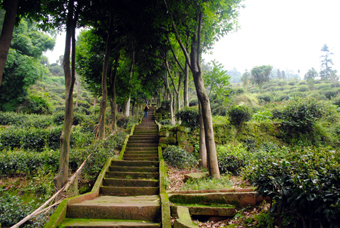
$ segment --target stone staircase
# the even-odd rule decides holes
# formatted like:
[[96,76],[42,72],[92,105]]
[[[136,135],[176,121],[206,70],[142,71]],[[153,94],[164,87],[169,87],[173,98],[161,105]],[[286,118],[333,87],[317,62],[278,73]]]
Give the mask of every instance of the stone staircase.
[[94,227],[161,227],[161,206],[159,194],[159,170],[158,147],[158,131],[157,126],[154,121],[153,108],[150,108],[148,118],[144,118],[141,124],[136,127],[133,135],[129,138],[124,155],[124,160],[113,160],[103,180],[99,197],[94,199],[72,204],[67,206],[66,218],[60,225],[60,227]]

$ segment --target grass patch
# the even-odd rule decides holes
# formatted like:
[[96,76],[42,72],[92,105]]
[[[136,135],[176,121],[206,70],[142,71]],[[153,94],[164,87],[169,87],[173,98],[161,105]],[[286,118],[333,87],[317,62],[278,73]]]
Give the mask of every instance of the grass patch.
[[187,180],[183,186],[182,186],[181,190],[216,190],[230,188],[233,186],[233,183],[230,181],[228,176],[221,176],[221,178],[220,179],[216,179],[209,177],[204,178],[200,179]]

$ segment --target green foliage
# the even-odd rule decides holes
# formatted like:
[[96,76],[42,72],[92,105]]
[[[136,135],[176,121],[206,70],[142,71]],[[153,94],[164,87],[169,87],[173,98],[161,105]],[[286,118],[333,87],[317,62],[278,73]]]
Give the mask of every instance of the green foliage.
[[176,118],[181,120],[182,121],[182,125],[189,126],[187,127],[195,128],[199,126],[199,113],[197,109],[198,108],[190,108],[187,107],[183,108],[179,111],[176,114]]
[[242,156],[247,153],[246,148],[240,144],[235,146],[233,145],[218,146],[217,149],[217,154],[219,169],[221,173],[231,173],[234,175],[240,175],[241,169],[241,168],[245,166],[245,158]]
[[170,165],[174,167],[181,168],[190,168],[195,166],[199,163],[198,162],[194,156],[184,149],[177,146],[169,145],[163,152],[163,157],[166,162]]
[[27,22],[26,20],[21,20],[19,26],[14,29],[12,42],[11,43],[11,48],[9,51],[3,76],[3,80],[0,89],[0,109],[4,111],[14,111],[20,103],[23,103],[27,94],[27,90],[29,86],[34,84],[40,77],[48,73],[48,69],[40,63],[40,57],[43,52],[53,48],[55,41],[47,35],[36,28],[36,23]]
[[254,67],[251,71],[252,81],[259,86],[260,92],[261,93],[262,86],[264,83],[269,81],[269,76],[272,70],[272,66],[267,65],[263,65],[263,66]]
[[9,150],[0,152],[0,175],[5,176],[13,176],[17,174],[31,174],[41,170],[45,173],[51,172],[56,173],[59,167],[59,163],[60,155],[58,151],[50,150],[45,150],[39,153],[35,152],[31,152],[18,150]]
[[259,95],[258,98],[260,103],[270,102],[271,101],[271,97],[268,95]]
[[194,99],[189,102],[189,107],[193,106],[197,106],[198,104],[198,99]]
[[295,133],[311,133],[314,125],[317,120],[323,116],[330,115],[333,111],[330,109],[329,104],[323,103],[312,98],[304,99],[300,99],[296,98],[296,99],[291,100],[283,110],[280,119],[282,119],[282,128],[287,135],[291,135]]
[[[34,211],[34,209],[33,202],[29,204],[25,204],[20,198],[16,196],[11,196],[9,193],[5,192],[3,194],[1,188],[0,191],[0,224],[4,227],[9,227],[14,225],[24,218],[32,212]],[[22,227],[26,228],[31,227],[42,227],[45,221],[42,215],[38,215],[34,220],[29,222],[22,226]]]
[[170,119],[164,119],[166,120],[161,120],[159,123],[162,125],[173,125]]
[[46,93],[40,92],[33,89],[30,89],[29,91],[28,98],[24,103],[24,104],[26,107],[27,108],[23,111],[26,113],[33,114],[31,113],[38,114],[51,114],[53,109],[52,101],[51,100],[50,96]]
[[242,123],[248,121],[251,119],[251,113],[250,109],[246,106],[236,105],[237,106],[232,106],[228,111],[229,118],[230,122],[231,123],[237,127],[241,127]]
[[[63,125],[64,120],[65,112],[58,112],[53,114],[53,122],[57,125]],[[73,121],[72,125],[77,125],[81,124],[81,123],[86,117],[82,114],[75,112],[74,111]]]
[[225,87],[229,85],[229,82],[230,76],[228,75],[226,70],[223,70],[223,65],[219,63],[215,60],[214,60],[207,64],[212,65],[212,66],[210,70],[203,75],[204,81],[206,85],[210,87],[210,91],[209,95],[214,94],[217,98],[218,99],[223,100],[222,104],[223,103],[227,101],[228,97],[229,90]]
[[[56,128],[48,129],[23,128],[23,129],[11,127],[0,131],[0,150],[7,149],[22,148],[32,150],[42,151],[44,147],[47,147],[54,150],[58,149],[60,146],[60,137],[62,129],[62,126]],[[72,135],[71,137],[71,145],[75,142]]]
[[292,151],[277,151],[258,160],[254,160],[252,165],[247,168],[246,176],[257,188],[260,195],[269,196],[275,202],[271,210],[277,212],[285,211],[289,213],[297,213],[307,221],[311,218],[318,219],[320,223],[324,227],[334,227],[339,226],[339,221],[337,216],[340,212],[340,183],[338,180],[340,173],[340,152],[319,148],[300,149],[298,148]]
[[221,178],[220,179],[216,179],[212,177],[208,177],[199,179],[188,179],[181,188],[181,190],[214,190],[230,188],[233,186],[233,183],[230,181],[228,176],[221,176]]
[[267,121],[267,122],[271,120],[273,116],[269,110],[265,109],[266,110],[260,110],[252,115],[252,119],[253,121],[262,122]]

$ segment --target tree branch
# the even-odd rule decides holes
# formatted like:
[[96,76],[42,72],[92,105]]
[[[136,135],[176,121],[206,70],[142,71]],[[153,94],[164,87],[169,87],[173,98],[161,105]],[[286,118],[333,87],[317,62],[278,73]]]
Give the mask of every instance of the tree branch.
[[167,37],[170,47],[171,51],[175,59],[175,60],[183,72],[184,74],[185,72],[185,71],[183,67],[180,63],[176,55],[175,54],[171,44],[168,35]]

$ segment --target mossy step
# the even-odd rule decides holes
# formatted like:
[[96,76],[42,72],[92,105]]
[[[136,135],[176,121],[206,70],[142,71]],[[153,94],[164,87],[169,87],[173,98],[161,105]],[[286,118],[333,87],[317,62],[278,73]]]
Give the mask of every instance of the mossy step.
[[110,166],[109,169],[109,171],[122,171],[139,172],[158,172],[159,167],[153,167],[137,166]]
[[92,200],[86,200],[82,202],[69,205],[67,207],[66,217],[69,218],[102,219],[112,219],[135,220],[139,220],[156,222],[160,222],[161,214],[161,210],[159,198],[160,197],[151,195],[149,196],[121,197],[115,196],[104,196],[98,197]]
[[128,142],[127,145],[127,147],[158,147],[158,143],[143,143],[139,142],[141,143],[135,142]]
[[152,136],[157,137],[158,135],[158,131],[149,132],[145,131],[135,131],[134,134],[135,135],[150,136]]
[[[187,205],[183,204],[179,206],[182,206],[186,207],[188,208],[191,215],[197,215],[214,216],[233,217],[236,215],[236,210],[234,206],[216,207],[212,207],[201,205],[191,205],[193,204]],[[178,206],[171,206],[171,208],[172,214],[176,214],[177,208]]]
[[158,154],[157,153],[155,154],[138,153],[131,154],[126,153],[128,154],[124,154],[124,159],[127,158],[135,157],[136,158],[143,158],[143,157],[148,159],[151,158],[158,158]]
[[147,195],[154,195],[159,194],[159,187],[126,187],[106,186],[101,186],[100,189],[100,194],[104,195],[121,196],[128,196]]
[[126,155],[134,155],[138,156],[151,155],[158,156],[158,151],[142,151],[130,150],[132,151],[127,151],[123,154]]
[[151,138],[129,138],[129,142],[142,142],[145,143],[143,142],[151,143],[149,142],[153,143],[157,143],[159,142],[159,138],[157,137],[153,137]]
[[161,227],[160,223],[156,223],[148,221],[136,220],[123,220],[101,219],[75,219],[67,218],[58,226],[61,228],[97,228],[102,227],[100,228],[106,227],[110,228],[111,227],[127,227],[127,228],[131,227],[154,228]]
[[154,180],[148,179],[150,180],[136,179],[127,179],[109,178],[104,178],[103,181],[103,185],[106,186],[129,187],[158,187],[159,185],[159,180]]
[[114,160],[111,162],[111,166],[148,166],[159,167],[159,162],[157,161],[130,161],[118,160]]
[[109,178],[115,178],[120,177],[118,178],[133,179],[158,179],[159,177],[159,176],[158,172],[118,172],[110,171],[106,173],[106,177]]
[[124,157],[124,160],[137,161],[157,161],[160,159],[157,157],[137,157],[133,156],[135,157]]
[[145,147],[130,147],[132,148],[127,148],[126,147],[125,152],[132,151],[137,151],[152,152],[158,152],[158,147],[149,147],[151,148]]

